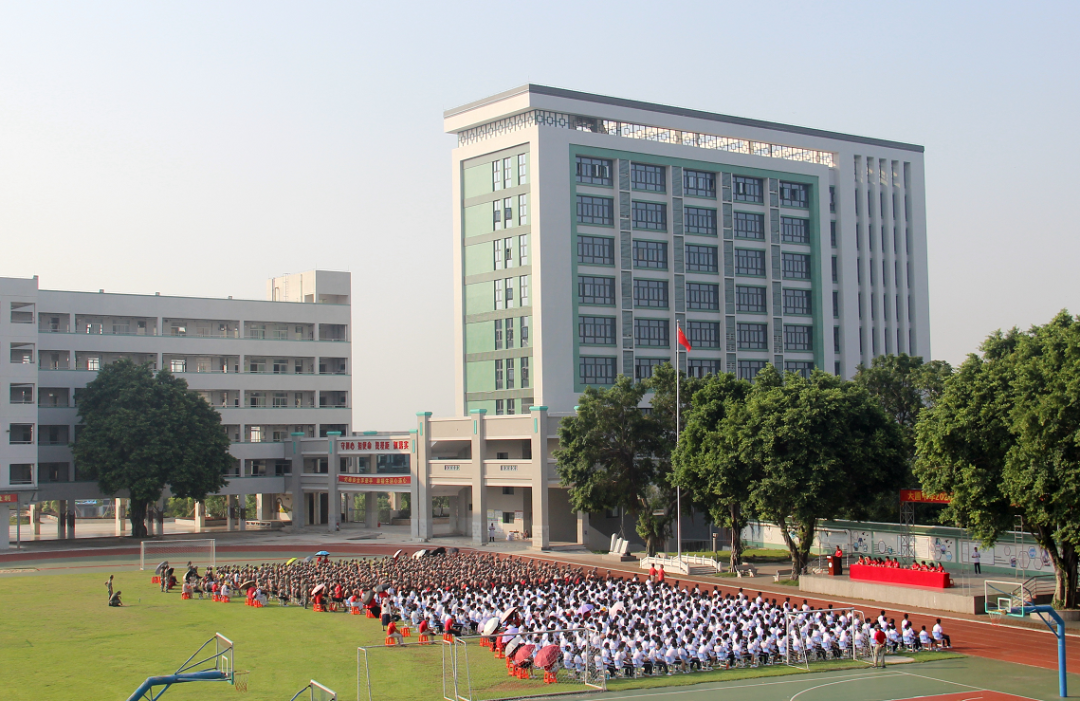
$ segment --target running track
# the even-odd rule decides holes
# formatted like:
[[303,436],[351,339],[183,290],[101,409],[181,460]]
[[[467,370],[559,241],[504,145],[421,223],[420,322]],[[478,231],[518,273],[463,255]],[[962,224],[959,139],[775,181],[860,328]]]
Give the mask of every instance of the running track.
[[[1057,646],[1055,637],[1048,631],[1006,626],[995,626],[987,622],[952,617],[942,614],[946,632],[951,636],[954,651],[985,658],[1057,670]],[[99,548],[31,553],[0,554],[0,564],[92,557],[139,556],[140,548],[133,547]],[[217,546],[217,553],[281,553],[294,554],[305,551],[308,546],[302,544],[282,545],[229,545]],[[399,545],[385,544],[334,543],[332,547],[336,554],[391,555],[399,549]],[[852,605],[863,610],[866,615],[876,618],[882,609],[830,599],[806,598],[810,605],[816,607],[842,607]],[[724,593],[735,593],[740,588],[697,578],[672,576],[672,582],[697,584],[704,589],[717,589]],[[804,597],[786,592],[770,592],[767,586],[759,587],[751,579],[750,586],[742,587],[749,596],[760,592],[769,598],[790,598],[793,604],[800,604]],[[562,562],[588,570],[593,566],[553,554],[498,554],[504,556]],[[1067,665],[1070,670],[1080,670],[1080,638],[1070,634],[1067,646]],[[638,570],[626,570],[597,567],[597,574],[625,578],[643,574]],[[935,622],[933,616],[923,613],[911,613],[910,618],[917,630],[924,625],[930,630]],[[896,618],[898,623],[906,611],[899,609],[885,609],[887,618]],[[934,696],[935,701],[959,701],[962,695]],[[983,701],[1006,701],[1009,696],[982,696]],[[418,545],[400,546],[407,554],[419,550]],[[316,547],[329,547],[329,543],[319,543]]]

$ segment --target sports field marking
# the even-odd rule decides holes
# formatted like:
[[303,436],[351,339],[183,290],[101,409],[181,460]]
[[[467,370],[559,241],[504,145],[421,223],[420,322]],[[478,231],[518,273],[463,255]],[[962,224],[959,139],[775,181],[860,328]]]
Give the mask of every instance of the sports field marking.
[[896,701],[1028,701],[1029,697],[1023,697],[996,691],[985,690],[975,692],[969,691],[939,695],[914,697]]
[[[681,690],[669,690],[673,687],[656,687],[639,690],[641,693],[617,696],[603,695],[603,701],[619,701],[623,699],[639,699],[643,696],[663,694],[665,697],[684,694],[709,692],[718,690],[714,685],[723,685],[719,688],[725,691],[733,689],[749,688],[798,683],[805,683],[809,681],[802,675],[795,674],[793,678],[774,681],[754,683],[737,684],[726,682],[708,682],[704,684],[697,684]],[[848,679],[853,680],[871,678],[863,675],[850,675]],[[874,675],[876,676],[892,676],[900,673]]]
[[798,692],[789,699],[793,701],[803,694],[808,692],[827,687],[846,683],[897,676],[895,673],[884,673],[882,674],[870,675],[830,682],[807,688]]

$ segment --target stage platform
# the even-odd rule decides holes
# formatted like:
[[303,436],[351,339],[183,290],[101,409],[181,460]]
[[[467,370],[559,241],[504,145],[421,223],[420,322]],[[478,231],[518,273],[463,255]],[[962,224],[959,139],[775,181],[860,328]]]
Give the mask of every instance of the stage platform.
[[953,582],[957,585],[946,589],[927,587],[893,585],[871,582],[852,580],[847,576],[804,575],[799,578],[799,587],[801,592],[850,599],[860,599],[889,604],[970,614],[984,614],[984,590],[981,578],[970,582]]

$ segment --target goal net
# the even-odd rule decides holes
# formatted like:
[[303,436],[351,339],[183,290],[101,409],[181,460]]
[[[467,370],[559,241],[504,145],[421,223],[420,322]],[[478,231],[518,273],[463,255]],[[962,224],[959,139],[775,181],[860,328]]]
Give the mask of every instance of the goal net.
[[155,569],[162,562],[167,560],[177,571],[178,580],[183,574],[181,568],[189,561],[194,565],[200,567],[216,567],[216,548],[214,539],[199,539],[197,540],[172,540],[148,542],[142,542],[140,549],[140,570]]
[[337,701],[337,694],[332,690],[314,680],[310,680],[309,684],[296,693],[290,701]]
[[778,641],[777,657],[787,665],[807,669],[814,663],[837,659],[851,659],[873,664],[873,653],[871,645],[871,622],[865,617],[862,611],[854,608],[834,608],[805,611],[789,611],[785,613],[783,639]]

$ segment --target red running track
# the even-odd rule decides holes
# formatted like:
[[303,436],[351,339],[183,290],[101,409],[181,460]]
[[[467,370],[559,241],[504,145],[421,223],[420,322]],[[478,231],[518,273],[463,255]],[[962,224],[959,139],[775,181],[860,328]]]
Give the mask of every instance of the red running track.
[[[952,640],[954,651],[985,658],[1057,670],[1057,639],[1047,631],[1007,626],[995,626],[987,622],[952,617],[942,613],[943,627]],[[138,546],[102,549],[91,549],[5,554],[0,555],[0,563],[52,560],[94,556],[139,555]],[[854,606],[875,619],[883,609],[869,607],[865,604],[850,604],[842,601],[803,597],[796,594],[772,592],[752,585],[740,589],[752,597],[761,592],[763,597],[778,600],[790,599],[793,604],[801,605],[804,599],[813,607],[843,607]],[[388,544],[334,543],[332,549],[333,554],[356,555],[391,555],[400,548],[410,554],[422,548],[415,546],[403,546]],[[331,548],[325,543],[307,545],[219,545],[217,553],[243,552],[296,553],[309,548]],[[740,588],[695,578],[668,576],[671,583],[692,583],[705,589],[717,589],[724,593],[736,593]],[[594,569],[592,565],[560,558],[556,555],[499,554],[503,556],[561,562],[590,571]],[[1080,638],[1070,635],[1067,646],[1067,667],[1072,670],[1080,670]],[[597,575],[624,578],[644,575],[641,571],[595,567]],[[931,631],[936,617],[925,613],[910,613],[909,617],[917,631],[924,625]],[[895,618],[898,626],[906,611],[886,608],[886,617]],[[972,697],[949,695],[940,697],[943,701]],[[984,696],[985,701],[998,701],[999,697]],[[1014,697],[1000,696],[1001,701]]]

